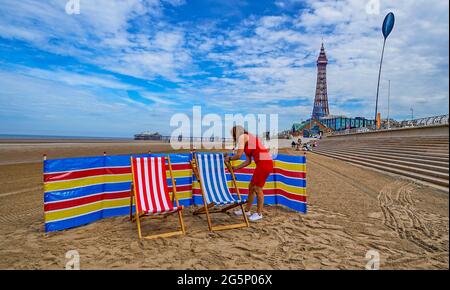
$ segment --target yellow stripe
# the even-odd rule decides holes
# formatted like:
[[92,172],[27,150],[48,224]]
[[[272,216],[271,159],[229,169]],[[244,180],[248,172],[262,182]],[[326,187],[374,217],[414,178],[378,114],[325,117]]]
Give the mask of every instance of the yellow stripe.
[[[177,171],[173,171],[173,174],[174,178],[178,178],[191,177],[192,175],[192,171],[190,170],[179,170]],[[169,180],[170,178],[170,171],[167,171],[166,174],[166,176]]]
[[46,192],[50,191],[63,190],[73,188],[88,186],[98,184],[106,183],[123,182],[127,182],[131,181],[131,174],[124,174],[122,175],[106,175],[89,177],[72,180],[56,182],[49,182],[45,183],[44,188]]
[[[238,188],[248,188],[250,183],[251,182],[247,182],[237,181],[237,184]],[[266,182],[264,189],[275,189],[275,182]],[[196,189],[200,189],[199,183],[197,182],[193,182],[193,188]],[[231,180],[227,182],[229,189],[234,188],[234,185]]]
[[[275,182],[267,182],[264,187],[264,189],[282,189],[287,192],[294,194],[302,195],[306,195],[306,188],[302,187],[293,186],[284,184],[285,183],[278,182],[278,183],[275,188]],[[249,184],[249,182],[237,182],[238,188],[248,188]],[[194,181],[193,185],[193,189],[200,189],[199,183]],[[233,186],[231,182],[228,183],[229,188],[232,188]]]
[[[306,172],[306,166],[305,164],[301,164],[289,163],[281,161],[275,160],[274,163],[274,168],[278,168],[291,171],[302,172]],[[252,169],[256,168],[256,165],[253,161],[249,166],[245,167],[248,168]],[[237,166],[242,163],[244,162],[240,161],[232,161],[233,166]]]
[[306,188],[302,187],[293,186],[287,185],[283,183],[279,182],[277,185],[277,189],[282,189],[292,194],[302,195],[306,195]]
[[288,163],[280,161],[274,161],[274,167],[291,171],[302,172],[306,172],[306,168],[305,164],[298,164]]
[[[177,192],[177,198],[180,199],[185,199],[192,198],[192,192],[190,189],[189,191]],[[170,194],[171,199],[172,198],[172,194]]]
[[[80,187],[93,185],[97,184],[119,182],[131,182],[131,174],[113,174],[111,175],[104,175],[88,177],[73,180],[61,181],[57,181],[49,182],[45,183],[45,191],[52,191],[61,190]],[[191,177],[191,170],[180,170],[178,171],[173,171],[174,178]],[[167,177],[170,177],[169,173],[167,173]]]
[[61,210],[60,211],[48,212],[45,213],[45,221],[48,222],[76,216],[86,214],[106,208],[126,206],[130,203],[129,197],[121,199],[107,200],[95,203],[91,203],[83,206]]
[[[60,210],[59,211],[47,212],[45,214],[45,221],[48,222],[81,215],[86,214],[103,209],[108,208],[125,206],[129,206],[130,199],[128,197],[126,198],[110,200],[105,200],[100,202],[87,204],[79,207]],[[183,192],[177,192],[178,199],[192,199],[192,191],[185,191]],[[172,197],[172,194],[169,195]]]

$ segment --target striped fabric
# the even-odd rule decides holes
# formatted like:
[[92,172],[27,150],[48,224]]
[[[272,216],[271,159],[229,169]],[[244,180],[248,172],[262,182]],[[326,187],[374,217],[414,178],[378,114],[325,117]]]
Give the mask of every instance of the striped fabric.
[[[306,177],[306,156],[291,156],[278,154],[274,159],[274,170],[269,176],[263,189],[264,195],[264,202],[268,205],[282,205],[299,212],[303,213],[307,213]],[[240,193],[242,199],[247,199],[248,193],[248,187],[256,166],[253,161],[248,167],[235,171],[236,180]],[[203,205],[199,182],[194,178],[192,188],[194,204]],[[233,185],[230,173],[226,171],[226,177],[229,188],[232,195],[237,199],[236,191]],[[243,155],[240,160],[232,162],[233,166],[237,166],[246,159]]]
[[133,181],[138,211],[154,215],[173,212],[183,208],[181,207],[175,207],[172,202],[169,196],[169,192],[167,184],[165,157],[139,157],[137,158],[132,158],[133,177]]
[[196,155],[203,193],[205,194],[206,201],[208,204],[213,203],[216,205],[224,205],[241,202],[239,200],[235,200],[231,194],[228,187],[225,171],[224,158],[223,154],[196,153]]
[[[43,165],[44,179],[44,215],[46,232],[62,230],[83,225],[105,218],[129,214],[129,208],[130,186],[132,178],[129,155],[54,159],[45,160]],[[296,156],[278,155],[274,160],[274,171],[269,177],[264,188],[265,203],[272,205],[283,205],[299,212],[306,213],[307,209],[306,182],[306,156]],[[192,174],[192,170],[189,162],[192,158],[192,154],[170,154],[173,172],[177,187],[177,194],[180,205],[189,206],[195,204],[203,204],[199,183]],[[242,199],[246,200],[248,192],[248,186],[256,164],[251,164],[250,166],[235,172],[237,183]],[[230,174],[225,170],[225,177],[230,192],[236,201],[237,197]],[[164,157],[168,154],[141,154],[132,157]],[[167,171],[166,180],[169,192],[172,190],[172,182]],[[233,165],[237,165],[244,160],[244,156],[242,160],[234,161]]]
[[[44,215],[46,232],[57,231],[84,225],[105,218],[129,214],[130,188],[132,178],[129,154],[116,156],[87,157],[79,158],[50,159],[44,161]],[[177,195],[180,205],[188,206],[192,204],[192,171],[189,162],[191,158],[190,154],[170,154],[173,174],[177,187]],[[141,154],[133,157],[166,156],[168,154]],[[170,193],[172,189],[172,182],[168,171],[166,180]]]

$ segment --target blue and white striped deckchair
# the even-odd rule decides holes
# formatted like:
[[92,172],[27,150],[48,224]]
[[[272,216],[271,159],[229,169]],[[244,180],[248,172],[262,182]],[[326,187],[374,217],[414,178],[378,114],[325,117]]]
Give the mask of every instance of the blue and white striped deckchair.
[[[210,231],[245,227],[249,227],[247,216],[243,214],[244,223],[222,226],[212,226],[209,213],[225,212],[233,208],[240,206],[243,213],[244,211],[243,204],[246,202],[240,198],[240,196],[234,174],[230,165],[225,163],[224,157],[222,153],[194,153],[194,157],[191,163],[194,173],[199,183],[204,203],[204,206],[198,210],[193,214],[206,214],[209,228]],[[225,166],[227,166],[231,174],[238,198],[236,200],[232,195],[228,187],[225,171]],[[210,208],[223,206],[222,208],[210,209]]]

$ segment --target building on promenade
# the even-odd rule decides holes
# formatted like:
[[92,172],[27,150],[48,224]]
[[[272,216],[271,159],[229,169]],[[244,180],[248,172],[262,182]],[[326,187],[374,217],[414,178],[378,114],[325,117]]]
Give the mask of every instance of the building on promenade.
[[315,135],[320,136],[331,133],[333,130],[329,128],[322,123],[315,119],[311,119],[302,123],[294,123],[292,127],[292,132],[291,132],[293,136],[299,136],[306,137],[313,136]]
[[374,125],[374,121],[362,117],[350,118],[343,116],[334,116],[330,115],[328,116],[320,119],[320,122],[327,127],[334,131],[338,131],[351,129],[364,128],[370,127]]

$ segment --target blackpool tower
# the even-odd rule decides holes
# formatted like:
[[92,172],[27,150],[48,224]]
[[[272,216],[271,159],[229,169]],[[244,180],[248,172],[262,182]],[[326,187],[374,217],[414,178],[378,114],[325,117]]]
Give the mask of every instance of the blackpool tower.
[[312,115],[312,119],[316,119],[318,120],[321,118],[329,115],[329,108],[328,101],[327,88],[326,69],[328,61],[323,44],[322,44],[319,56],[317,60],[317,80],[315,97],[313,110]]

